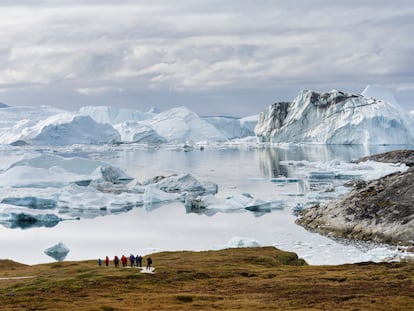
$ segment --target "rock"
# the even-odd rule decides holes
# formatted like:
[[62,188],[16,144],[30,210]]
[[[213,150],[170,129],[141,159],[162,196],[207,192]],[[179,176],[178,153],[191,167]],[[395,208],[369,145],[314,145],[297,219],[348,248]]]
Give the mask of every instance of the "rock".
[[394,151],[378,154],[373,155],[361,158],[357,160],[352,161],[353,163],[357,163],[364,162],[370,160],[379,162],[390,163],[403,163],[407,165],[408,166],[414,166],[414,150],[396,150]]
[[333,236],[392,244],[414,245],[414,167],[407,171],[394,173],[365,184],[360,183],[356,188],[342,199],[325,205],[315,206],[302,212],[300,217],[296,222],[308,229]]

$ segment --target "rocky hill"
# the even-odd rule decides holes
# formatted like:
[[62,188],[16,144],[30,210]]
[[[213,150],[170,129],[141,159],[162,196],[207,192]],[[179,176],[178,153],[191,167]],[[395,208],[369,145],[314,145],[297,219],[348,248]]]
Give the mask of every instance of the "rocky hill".
[[[414,245],[414,168],[412,167],[405,172],[394,173],[370,182],[358,181],[352,191],[342,199],[325,205],[315,206],[302,212],[297,223],[308,229],[332,236],[394,244]],[[412,152],[401,151],[373,156],[372,159],[381,159],[387,161],[398,159],[398,162],[410,161]],[[401,156],[405,153],[410,157],[405,159]]]

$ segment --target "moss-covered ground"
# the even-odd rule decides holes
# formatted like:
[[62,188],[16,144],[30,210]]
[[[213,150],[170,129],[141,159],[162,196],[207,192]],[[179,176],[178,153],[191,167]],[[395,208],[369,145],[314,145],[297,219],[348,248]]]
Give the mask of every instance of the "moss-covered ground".
[[[6,260],[0,260],[0,310],[213,310],[393,310],[414,310],[414,263],[366,263],[332,266],[309,266],[295,254],[281,251],[271,247],[257,248],[229,249],[220,251],[196,252],[165,252],[152,254],[156,274],[139,273],[139,269],[116,268],[112,265],[98,267],[96,260],[73,262],[61,262],[29,266]],[[31,278],[15,278],[29,275]]]

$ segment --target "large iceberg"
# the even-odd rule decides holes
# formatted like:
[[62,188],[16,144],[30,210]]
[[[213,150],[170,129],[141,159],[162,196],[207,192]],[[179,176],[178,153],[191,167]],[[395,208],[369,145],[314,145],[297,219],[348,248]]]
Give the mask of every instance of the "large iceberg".
[[[321,93],[305,90],[301,91],[292,103],[282,102],[271,105],[267,113],[261,113],[259,121],[255,129],[256,135],[261,142],[287,143],[355,144],[372,145],[397,144],[403,145],[414,143],[413,121],[391,96],[385,96],[386,92],[381,93],[379,89],[367,88],[364,92],[365,96],[347,93],[335,90],[325,93]],[[386,101],[374,97],[384,97]]]
[[161,112],[155,109],[148,112],[142,112],[138,110],[101,106],[84,106],[77,112],[69,112],[45,106],[36,108],[30,107],[5,107],[0,110],[0,144],[10,144],[14,146],[39,145],[57,145],[61,146],[79,144],[103,144],[123,142],[128,143],[158,144],[169,143],[177,144],[197,142],[214,142],[249,136],[254,136],[254,129],[259,115],[242,118],[220,117],[208,117],[202,118],[185,107],[177,107]]
[[31,107],[22,106],[20,107],[3,107],[0,111],[0,143],[5,144],[9,144],[16,141],[20,140],[23,132],[27,129],[36,125],[39,121],[44,120],[50,117],[65,112],[63,111],[49,106]]
[[21,109],[22,116],[16,116],[15,120],[9,120],[8,126],[3,124],[3,132],[0,136],[0,142],[8,144],[18,141],[22,141],[37,145],[62,145],[85,144],[99,144],[120,141],[120,135],[112,126],[95,122],[90,116],[81,116],[67,112],[60,113],[47,116],[47,112],[43,114],[35,110],[33,113],[35,122],[32,120],[23,118],[26,113],[28,118],[31,116],[26,109]]
[[227,139],[218,129],[208,122],[202,119],[195,113],[184,107],[178,107],[159,113],[150,119],[142,121],[142,123],[151,127],[161,136],[171,143],[181,143],[189,141],[199,142],[200,141],[226,141]]

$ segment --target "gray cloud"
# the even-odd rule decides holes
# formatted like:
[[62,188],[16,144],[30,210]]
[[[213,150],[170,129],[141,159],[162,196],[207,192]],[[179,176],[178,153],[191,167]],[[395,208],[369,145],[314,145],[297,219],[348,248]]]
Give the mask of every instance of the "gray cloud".
[[[163,107],[185,104],[204,114],[228,113],[233,105],[240,115],[258,112],[255,99],[270,101],[293,98],[302,87],[324,91],[334,88],[358,92],[368,83],[380,84],[404,95],[400,97],[407,108],[414,109],[414,105],[407,94],[414,90],[412,57],[414,46],[411,35],[414,31],[414,6],[411,1],[331,1],[323,0],[311,1],[237,1],[233,0],[121,1],[44,1],[2,1],[0,13],[0,92],[1,100],[21,104],[29,97],[33,104],[47,103],[69,107],[100,103],[133,106],[140,101],[145,108],[151,102]],[[200,102],[216,110],[210,112]],[[66,96],[64,100],[57,100],[59,94]]]

